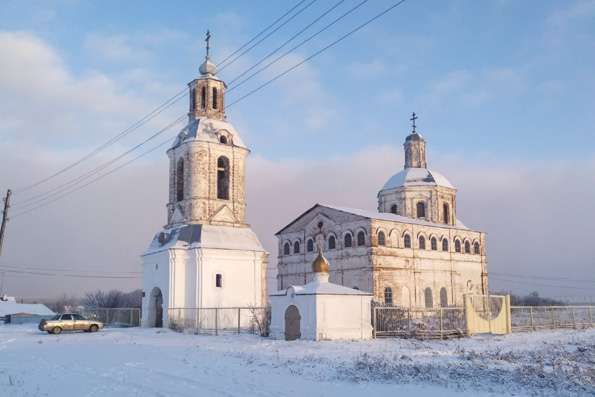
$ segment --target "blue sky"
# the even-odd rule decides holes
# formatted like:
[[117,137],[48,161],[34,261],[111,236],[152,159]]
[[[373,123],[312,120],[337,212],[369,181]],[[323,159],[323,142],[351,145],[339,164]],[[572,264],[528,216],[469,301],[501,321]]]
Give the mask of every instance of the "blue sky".
[[[307,70],[270,86],[230,110],[230,116],[246,136],[254,151],[269,157],[302,157],[350,153],[373,141],[399,144],[408,128],[409,113],[417,111],[420,129],[432,140],[431,151],[493,157],[508,160],[590,156],[595,142],[594,115],[595,24],[592,2],[450,1],[446,2],[409,0],[380,20],[313,61]],[[169,2],[111,1],[11,2],[0,14],[2,29],[31,32],[56,50],[74,76],[84,76],[98,71],[122,82],[121,91],[146,91],[148,83],[139,84],[127,76],[133,71],[175,91],[194,77],[202,56],[204,30],[212,29],[214,61],[223,58],[294,4],[290,2]],[[340,23],[299,50],[298,56],[306,56],[393,2],[372,0]],[[242,59],[247,66],[334,3],[320,0]],[[307,32],[313,31],[358,2],[348,0]],[[301,78],[312,79],[310,90],[289,100]],[[229,81],[242,70],[238,62],[220,74]],[[243,86],[239,93],[247,91],[273,73],[264,73],[263,77]],[[147,98],[148,102],[157,104],[167,96],[157,92]]]
[[[390,176],[402,168],[402,143],[409,130],[410,113],[419,114],[418,127],[428,140],[428,164],[443,173],[458,187],[458,216],[467,226],[488,232],[489,270],[494,273],[549,277],[543,281],[490,279],[493,288],[527,292],[535,290],[554,296],[595,296],[594,286],[571,280],[592,280],[595,253],[592,242],[595,207],[595,0],[551,1],[443,1],[407,0],[403,5],[305,65],[229,109],[227,115],[252,150],[247,176],[248,218],[276,264],[275,231],[317,201],[375,210],[377,191]],[[69,164],[145,115],[196,77],[204,55],[204,33],[209,28],[213,34],[213,61],[219,62],[294,5],[297,1],[160,2],[156,1],[69,1],[5,1],[0,9],[0,188],[23,186]],[[164,221],[167,192],[167,162],[164,149],[103,181],[40,210],[12,220],[0,263],[104,271],[140,271],[138,256]],[[393,3],[387,0],[370,0],[336,25],[226,97],[228,103],[300,61]],[[339,0],[316,0],[295,19],[218,75],[228,82]],[[109,159],[153,133],[187,110],[186,98],[159,117],[85,164],[30,193],[41,193]],[[15,276],[10,284],[13,294],[26,297],[56,294],[56,285],[78,294],[96,287],[137,288],[136,280],[121,284],[82,282],[67,286]],[[300,37],[306,37],[359,2],[347,0]],[[14,195],[15,211],[26,196]]]

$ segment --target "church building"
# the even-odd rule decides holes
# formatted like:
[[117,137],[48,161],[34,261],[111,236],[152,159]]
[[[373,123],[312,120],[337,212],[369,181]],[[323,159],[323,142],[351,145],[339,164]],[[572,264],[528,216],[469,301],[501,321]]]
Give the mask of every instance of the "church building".
[[173,309],[181,321],[194,321],[200,327],[197,308],[262,307],[266,305],[266,272],[268,255],[246,221],[245,162],[250,151],[225,115],[225,82],[218,78],[216,65],[210,60],[207,35],[207,55],[199,70],[201,76],[189,83],[189,103],[188,122],[167,151],[169,159],[169,199],[167,205],[167,224],[155,236],[143,256],[143,288],[142,317],[144,326],[168,326]]
[[457,219],[456,198],[457,189],[442,175],[427,167],[425,139],[416,130],[414,112],[412,132],[406,137],[404,145],[405,157],[404,169],[392,176],[378,193],[378,212],[347,208],[324,204],[316,204],[278,232],[278,263],[277,288],[282,290],[290,285],[305,285],[314,278],[310,265],[316,256],[315,248],[319,243],[323,246],[330,263],[330,282],[372,293],[375,300],[385,304],[413,308],[443,307],[463,304],[463,293],[488,294],[487,276],[486,233],[468,228]]

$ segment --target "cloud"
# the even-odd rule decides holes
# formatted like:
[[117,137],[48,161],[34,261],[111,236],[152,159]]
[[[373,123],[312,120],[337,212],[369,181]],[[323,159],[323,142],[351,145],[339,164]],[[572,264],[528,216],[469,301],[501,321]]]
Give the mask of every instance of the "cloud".
[[[593,265],[590,244],[595,213],[591,203],[595,201],[595,158],[565,162],[501,164],[497,159],[443,156],[430,152],[432,167],[441,171],[458,187],[458,217],[470,227],[488,232],[488,268],[490,272],[578,279],[590,277]],[[165,222],[165,204],[167,197],[167,161],[165,153],[153,160],[140,162],[84,190],[33,214],[10,221],[2,263],[31,265],[51,268],[72,268],[100,272],[140,271],[140,255],[152,236]],[[377,192],[389,177],[402,168],[402,148],[390,146],[372,146],[344,156],[314,160],[270,160],[256,154],[249,159],[247,176],[248,220],[271,254],[270,265],[276,266],[276,245],[275,232],[317,202],[375,210]],[[96,288],[134,288],[140,286],[140,280],[106,280],[71,282],[57,279],[11,277],[6,285],[10,293],[23,296],[77,293]],[[0,180],[17,179],[30,180],[30,174],[56,167],[57,160],[50,154],[37,154],[28,160],[29,166],[16,176],[12,172],[23,160],[5,145],[0,148],[6,155],[0,173]],[[508,289],[525,292],[535,290],[552,295],[572,295],[580,292],[558,288],[548,288],[530,284],[536,280],[522,279],[509,283],[494,276],[490,285],[495,289]],[[550,281],[554,285],[566,285],[570,282]],[[61,158],[65,165],[70,159]]]
[[[140,117],[152,108],[150,86],[136,85],[134,94],[128,92],[128,86],[110,76],[95,70],[89,70],[77,75],[67,68],[58,52],[48,44],[33,34],[21,32],[0,32],[0,87],[0,134],[7,140],[17,141],[22,144],[45,145],[57,147],[94,144],[114,135],[119,131],[126,127],[132,117]],[[150,126],[162,126],[169,118],[165,116],[154,121]]]

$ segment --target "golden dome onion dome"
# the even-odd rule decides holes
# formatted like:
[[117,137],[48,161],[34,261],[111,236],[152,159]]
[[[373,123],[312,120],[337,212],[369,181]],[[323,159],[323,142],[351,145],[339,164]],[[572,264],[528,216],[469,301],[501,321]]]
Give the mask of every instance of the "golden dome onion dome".
[[320,247],[318,249],[318,255],[312,264],[312,269],[314,273],[329,273],[329,263],[325,257],[324,256]]

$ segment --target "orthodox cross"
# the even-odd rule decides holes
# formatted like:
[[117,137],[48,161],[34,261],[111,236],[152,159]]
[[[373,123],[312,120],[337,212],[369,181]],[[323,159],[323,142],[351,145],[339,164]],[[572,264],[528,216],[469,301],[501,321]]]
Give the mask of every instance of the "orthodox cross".
[[412,132],[415,133],[416,133],[416,121],[418,118],[415,112],[413,112],[412,114],[412,118],[411,116],[410,121],[412,121]]
[[209,58],[210,50],[210,44],[211,34],[209,30],[207,30],[206,35],[205,41],[206,43],[206,57]]

